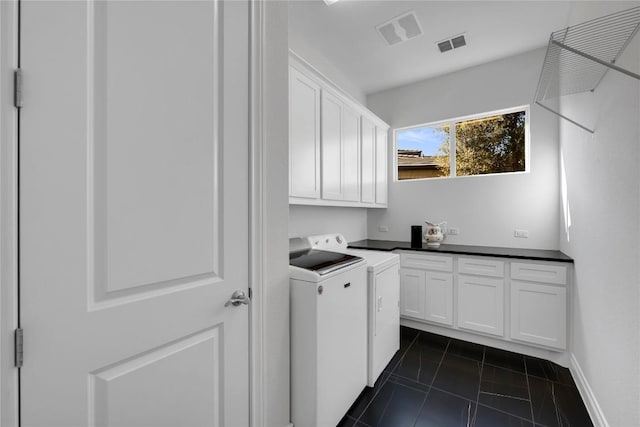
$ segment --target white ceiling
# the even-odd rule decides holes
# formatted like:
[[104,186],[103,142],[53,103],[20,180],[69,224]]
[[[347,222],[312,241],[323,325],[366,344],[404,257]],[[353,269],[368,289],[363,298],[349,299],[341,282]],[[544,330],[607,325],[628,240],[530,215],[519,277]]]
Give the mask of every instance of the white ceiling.
[[[345,75],[365,93],[369,94],[480,64],[546,46],[551,32],[567,26],[570,2],[566,1],[417,1],[391,0],[342,0],[328,7],[323,0],[298,0],[289,2],[289,36],[303,40]],[[416,38],[391,46],[386,44],[374,28],[378,25],[408,11],[415,11],[424,33]],[[466,32],[467,46],[441,54],[435,42]]]

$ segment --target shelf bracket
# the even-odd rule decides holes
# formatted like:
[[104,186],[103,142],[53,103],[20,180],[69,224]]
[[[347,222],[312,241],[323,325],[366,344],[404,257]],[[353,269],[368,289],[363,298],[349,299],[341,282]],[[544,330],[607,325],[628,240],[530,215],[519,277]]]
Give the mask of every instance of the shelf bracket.
[[596,133],[595,132],[595,131],[586,127],[572,119],[558,112],[547,106],[546,106],[539,101],[535,101],[536,104],[548,111],[556,115],[582,129],[592,134]]

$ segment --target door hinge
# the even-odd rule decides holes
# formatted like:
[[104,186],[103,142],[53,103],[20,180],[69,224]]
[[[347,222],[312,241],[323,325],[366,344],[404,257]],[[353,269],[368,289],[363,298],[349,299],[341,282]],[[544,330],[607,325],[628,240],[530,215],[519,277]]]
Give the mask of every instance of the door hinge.
[[23,74],[21,69],[16,69],[14,72],[14,106],[19,109],[23,107]]
[[23,340],[23,329],[17,328],[15,331],[14,340],[15,338],[15,367],[20,368],[23,366],[24,353]]
[[253,295],[252,294],[252,288],[248,288],[248,295],[249,299],[252,299]]

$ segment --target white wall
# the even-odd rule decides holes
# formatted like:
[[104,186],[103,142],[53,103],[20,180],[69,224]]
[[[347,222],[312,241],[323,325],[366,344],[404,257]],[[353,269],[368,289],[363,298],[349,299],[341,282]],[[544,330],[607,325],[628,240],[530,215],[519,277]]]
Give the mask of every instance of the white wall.
[[[560,249],[575,259],[575,291],[573,327],[573,353],[603,417],[610,426],[640,426],[640,249],[640,174],[638,166],[640,159],[640,81],[610,70],[594,93],[576,97],[562,98],[562,113],[596,128],[594,137],[563,120],[560,124],[561,147],[565,163],[568,200],[571,216],[571,227],[561,240]],[[571,23],[577,23],[618,10],[635,6],[640,3],[619,5],[614,2],[588,2],[573,5]],[[617,64],[640,74],[640,35],[638,33]]]
[[265,371],[264,383],[265,387],[265,426],[284,427],[290,423],[289,354],[289,282],[287,217],[288,209],[288,114],[288,76],[287,17],[288,3],[283,1],[270,1],[263,3],[265,15],[264,54],[264,108],[264,131],[265,179],[263,183],[265,191],[264,219],[263,217],[265,246],[264,251],[264,341],[265,359],[263,364]]
[[[425,219],[434,222],[448,221],[449,226],[460,228],[460,236],[447,236],[446,243],[490,246],[557,249],[559,200],[558,177],[558,141],[556,117],[538,107],[530,107],[531,146],[530,173],[393,182],[394,171],[390,165],[388,210],[370,210],[368,214],[368,238],[373,239],[410,241],[410,225],[424,225]],[[409,85],[385,91],[369,96],[367,106],[390,125],[392,129],[530,104],[533,99],[546,49],[540,49]],[[528,230],[530,237],[526,239],[513,237],[515,228]],[[389,226],[389,232],[379,232],[378,226]],[[393,143],[389,159],[393,159]]]
[[350,95],[355,100],[366,106],[366,96],[359,86],[323,55],[314,48],[313,44],[290,33],[289,38],[289,47],[292,51],[306,62],[310,64],[321,74],[342,90]]
[[365,239],[367,238],[367,209],[363,208],[329,207],[320,207],[297,205],[290,205],[289,212],[289,237],[302,237],[310,235],[333,233],[342,233],[349,242]]

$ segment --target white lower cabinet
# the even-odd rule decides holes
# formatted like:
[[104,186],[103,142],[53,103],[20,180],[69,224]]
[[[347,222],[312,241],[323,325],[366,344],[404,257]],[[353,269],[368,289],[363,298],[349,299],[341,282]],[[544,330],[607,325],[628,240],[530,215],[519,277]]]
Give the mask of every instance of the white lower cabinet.
[[[415,254],[402,254],[401,259],[401,300],[401,315],[411,317],[449,326],[453,326],[453,288],[452,257]],[[427,268],[431,270],[418,269],[414,267]],[[415,268],[405,268],[409,266]]]
[[502,340],[560,351],[567,350],[568,332],[568,310],[567,306],[571,265],[567,263],[526,260],[512,260],[508,258],[433,254],[416,251],[403,251],[401,255],[400,286],[400,315],[446,328],[437,333],[446,333],[447,328],[474,334],[479,333]]
[[504,336],[504,280],[495,278],[458,275],[458,308],[457,323],[459,328],[475,331],[498,336]]
[[[563,350],[566,349],[567,335],[567,291],[565,286],[537,283],[530,283],[511,279],[511,339]],[[554,278],[547,281],[561,281]],[[566,271],[561,273],[566,276]]]
[[408,269],[402,269],[400,273],[400,288],[401,292],[400,299],[400,315],[420,319],[424,319],[425,313],[425,272],[420,270]]

